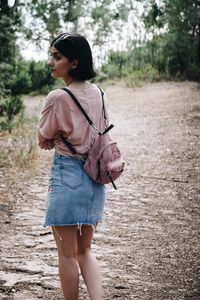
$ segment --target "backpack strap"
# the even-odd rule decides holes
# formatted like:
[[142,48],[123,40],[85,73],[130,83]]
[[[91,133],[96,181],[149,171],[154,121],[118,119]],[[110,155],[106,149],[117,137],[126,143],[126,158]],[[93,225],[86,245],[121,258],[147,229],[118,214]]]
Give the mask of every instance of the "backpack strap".
[[[64,91],[68,93],[71,97],[82,113],[88,122],[94,129],[97,133],[98,135],[102,135],[106,133],[115,126],[112,124],[105,129],[103,133],[96,127],[86,112],[83,108],[82,106],[74,94],[69,89],[65,87],[66,88],[62,88]],[[102,91],[103,94],[103,91],[101,89],[99,90]],[[103,103],[104,103],[104,99],[103,101],[102,99]],[[104,111],[105,113],[105,109],[104,107]],[[103,99],[103,97],[101,98]],[[104,118],[106,118],[105,116]]]
[[87,120],[90,125],[93,125],[93,122],[92,121],[87,114],[83,108],[78,100],[73,93],[69,89],[65,87],[66,88],[61,88],[68,93],[71,97],[82,113]]
[[[69,94],[84,116],[90,125],[92,126],[99,136],[103,135],[108,132],[108,131],[114,127],[114,125],[112,124],[105,129],[103,133],[95,126],[90,118],[78,100],[74,94],[69,89],[65,87],[66,88],[62,88],[63,90]],[[70,150],[73,154],[77,154],[75,147],[67,140],[65,138],[61,132],[60,136],[63,142]],[[103,105],[104,118],[105,120],[108,118],[106,118],[104,102],[103,94],[104,94],[103,90],[98,86],[101,92]]]
[[74,155],[79,153],[76,152],[75,146],[66,139],[62,133],[60,133],[60,136],[63,142],[69,149]]
[[107,123],[107,118],[105,108],[104,93],[104,92],[101,87],[97,85],[97,86],[99,89],[101,93],[102,100],[102,104],[103,114],[105,120]]

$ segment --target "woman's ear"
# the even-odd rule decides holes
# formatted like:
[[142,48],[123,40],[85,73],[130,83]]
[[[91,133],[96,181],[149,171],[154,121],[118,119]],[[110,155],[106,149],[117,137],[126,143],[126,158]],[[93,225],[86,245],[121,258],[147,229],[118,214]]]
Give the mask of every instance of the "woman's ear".
[[77,68],[78,64],[78,60],[74,60],[72,63],[71,68],[73,69]]

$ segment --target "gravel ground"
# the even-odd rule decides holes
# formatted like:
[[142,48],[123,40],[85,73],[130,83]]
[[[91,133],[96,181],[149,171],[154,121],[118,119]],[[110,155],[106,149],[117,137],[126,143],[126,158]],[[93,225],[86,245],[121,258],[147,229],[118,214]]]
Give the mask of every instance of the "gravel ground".
[[[129,89],[120,84],[108,87],[106,91],[112,120],[115,125],[112,133],[117,139],[126,159],[126,170],[122,178],[117,182],[118,188],[117,192],[108,185],[104,221],[96,231],[93,249],[100,263],[103,277],[104,299],[155,300],[200,300],[199,262],[200,258],[199,219],[200,180],[199,128],[200,122],[200,87],[195,83],[188,82],[178,83],[164,83],[149,84],[137,89]],[[44,212],[44,205],[48,184],[48,175],[53,152],[38,151],[33,170],[21,171],[0,169],[0,224],[0,252],[1,256],[0,273],[0,299],[15,300],[34,300],[38,299],[63,300],[58,277],[56,248],[50,230],[42,227]],[[30,112],[38,111],[38,106],[41,101],[38,97],[26,99]],[[85,287],[81,278],[80,300],[88,299]]]

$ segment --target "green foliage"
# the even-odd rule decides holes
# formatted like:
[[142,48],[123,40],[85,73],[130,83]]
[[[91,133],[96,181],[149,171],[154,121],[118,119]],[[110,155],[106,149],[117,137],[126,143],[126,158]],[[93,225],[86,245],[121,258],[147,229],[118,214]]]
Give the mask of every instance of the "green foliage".
[[47,90],[49,90],[49,86],[51,87],[54,83],[54,79],[52,78],[50,73],[49,68],[45,62],[36,62],[32,61],[29,65],[29,75],[31,79],[31,87],[30,91],[32,92],[37,91],[37,92],[46,93]]
[[31,13],[34,18],[39,20],[41,25],[43,26],[34,25],[33,23],[33,26],[35,30],[31,32],[32,36],[34,36],[34,32],[36,32],[38,37],[42,36],[44,33],[44,29],[45,31],[46,29],[49,34],[50,39],[51,38],[56,35],[55,34],[57,29],[60,28],[60,21],[58,11],[59,5],[58,1],[45,1],[33,0],[32,2],[28,4],[27,9],[31,9]]
[[119,73],[121,73],[125,64],[127,64],[128,60],[128,56],[126,52],[122,52],[116,51],[118,52],[111,51],[109,55],[108,62],[108,64],[116,65],[118,67]]
[[195,81],[200,81],[200,67],[198,65],[194,64],[190,64],[188,67],[187,72],[187,77],[190,78]]
[[33,92],[36,94],[40,93],[44,94],[49,92],[49,90],[52,86],[54,84],[54,80],[51,76],[48,66],[45,62],[26,62],[22,60],[12,65],[4,63],[0,64],[0,95],[4,96],[9,94],[13,95],[17,95],[29,93]]
[[14,95],[18,95],[20,94],[29,92],[29,90],[31,86],[31,79],[29,73],[29,65],[22,61],[21,61],[17,64],[0,63],[0,77],[1,95],[7,95],[9,94]]
[[193,0],[167,0],[159,1],[152,0],[139,2],[145,2],[147,9],[144,11],[143,18],[147,31],[151,33],[152,38],[139,45],[136,42],[133,49],[128,52],[110,51],[107,64],[103,65],[102,71],[107,74],[110,78],[125,77],[129,86],[137,85],[146,80],[153,81],[157,80],[161,78],[185,80],[186,79],[200,81],[200,2]]
[[[152,0],[148,13],[145,12],[144,17],[144,22],[147,30],[153,33],[153,38],[149,44],[152,49],[151,61],[154,66],[173,77],[177,77],[183,79],[196,80],[200,80],[200,6],[200,2],[195,0],[164,0],[158,4],[155,0]],[[158,29],[162,27],[165,28],[165,32],[160,40],[157,39],[158,33]],[[159,56],[155,49],[159,48]],[[156,43],[154,48],[154,42]]]
[[108,77],[108,73],[103,73],[105,72],[101,71],[99,73],[98,71],[97,77],[94,79],[92,79],[92,82],[97,82],[101,83],[107,80],[108,80],[109,76]]
[[143,72],[143,79],[144,81],[148,81],[152,82],[157,81],[161,78],[160,77],[158,70],[151,65],[152,64],[147,64],[144,69]]
[[101,70],[105,75],[106,73],[108,77],[111,78],[121,77],[125,71],[128,61],[129,58],[127,53],[123,51],[119,51],[113,52],[115,51],[110,51],[108,58],[108,62],[102,66]]
[[[91,11],[92,25],[92,30],[96,29],[95,32],[95,44],[100,46],[101,48],[102,44],[104,44],[108,37],[112,35],[113,31],[114,28],[115,30],[115,25],[120,23],[120,21],[126,21],[128,17],[131,7],[131,1],[124,1],[127,3],[120,3],[120,1],[106,0],[101,0],[99,1],[95,1],[95,5],[93,5],[93,7]],[[93,26],[96,25],[98,26]]]
[[16,57],[18,53],[18,48],[16,45],[16,30],[19,30],[20,26],[21,26],[20,9],[19,5],[15,5],[11,8],[8,4],[8,1],[0,1],[0,25],[1,29],[0,36],[0,45],[1,43],[0,52],[0,130],[8,129],[10,133],[14,126],[18,116],[23,112],[23,103],[21,99],[17,94],[15,90],[19,83],[15,84],[18,79],[20,82],[25,79],[25,75],[23,78],[18,78],[15,74],[15,65]]
[[44,1],[40,0],[34,0],[26,4],[27,8],[30,12],[34,19],[37,19],[41,26],[38,27],[38,22],[33,22],[31,31],[27,30],[28,36],[36,40],[38,45],[45,34],[50,40],[54,38],[58,31],[60,31],[64,22],[65,26],[70,25],[71,29],[72,27],[74,32],[78,30],[78,21],[80,17],[87,8],[88,0],[80,1],[82,0],[47,0]]
[[24,94],[29,92],[32,85],[32,82],[31,77],[29,73],[29,65],[25,62],[21,61],[16,64],[15,65],[11,79],[8,83],[8,88],[10,88],[12,94],[15,95]]
[[8,62],[1,62],[0,65],[0,96],[2,96],[2,97],[9,94],[11,92],[10,90],[10,86],[9,84],[12,77],[13,71],[13,67],[12,65],[7,63]]
[[22,99],[21,100],[20,96],[10,96],[5,99],[1,99],[0,106],[0,131],[5,130],[9,130],[10,133],[16,124],[19,119],[22,118],[24,110],[24,105]]
[[46,65],[42,63],[32,63],[24,62],[19,54],[18,48],[16,45],[16,31],[21,28],[20,6],[18,1],[15,1],[14,7],[10,8],[7,1],[0,1],[0,24],[1,28],[0,37],[0,42],[1,46],[0,51],[0,131],[5,130],[11,131],[22,119],[24,108],[23,102],[20,96],[20,94],[29,92],[34,89],[43,89],[43,87],[51,82],[49,71]]
[[126,81],[129,86],[141,85],[142,82],[147,81],[155,81],[159,80],[159,70],[154,67],[148,63],[150,55],[145,47],[135,48],[131,53],[121,52],[115,52],[111,51],[108,59],[108,63],[102,66],[102,71],[110,78],[118,78],[125,77]]
[[[63,14],[63,20],[66,22],[72,22],[76,24],[76,23],[80,16],[82,16],[84,11],[84,6],[86,5],[87,7],[87,1],[73,0],[69,1],[63,1],[63,4],[65,7]],[[59,3],[60,5],[60,0]]]
[[16,32],[21,26],[21,18],[20,20],[21,13],[20,8],[19,6],[9,7],[8,2],[9,1],[0,1],[0,29],[1,27],[0,34],[0,63],[4,62],[5,63],[9,63],[9,64],[13,62],[15,58],[15,54],[17,46],[16,45]]
[[112,64],[107,64],[103,65],[101,71],[104,72],[102,73],[107,75],[107,77],[111,78],[115,78],[120,77],[120,73],[119,68],[117,64],[111,63]]
[[141,86],[144,82],[151,82],[158,81],[160,78],[158,70],[152,67],[152,65],[148,64],[144,67],[145,68],[139,70],[135,70],[127,74],[125,78],[128,88],[129,87]]
[[161,9],[159,8],[158,4],[154,1],[152,1],[151,5],[150,10],[149,10],[147,15],[146,16],[144,12],[144,23],[147,29],[148,28],[154,26],[160,28],[164,26],[162,19],[163,13]]

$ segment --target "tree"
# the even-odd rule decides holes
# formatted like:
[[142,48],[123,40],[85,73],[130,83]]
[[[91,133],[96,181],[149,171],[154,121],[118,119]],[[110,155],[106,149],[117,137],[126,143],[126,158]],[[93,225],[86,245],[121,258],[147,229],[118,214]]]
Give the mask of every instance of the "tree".
[[20,14],[20,8],[18,4],[18,1],[15,1],[14,6],[12,7],[11,8],[8,4],[8,0],[1,0],[0,3],[0,46],[1,44],[0,51],[0,63],[4,62],[5,63],[9,63],[14,62],[15,58],[16,48],[16,31],[18,31],[21,25]]
[[131,8],[130,1],[126,0],[125,3],[121,1],[103,0],[98,1],[80,0],[37,0],[32,0],[31,2],[27,2],[26,7],[26,14],[30,15],[31,23],[28,23],[25,31],[27,38],[35,41],[38,46],[42,46],[44,40],[51,41],[59,31],[80,32],[87,35],[94,45],[101,49],[102,56],[104,56],[105,51],[102,47],[104,46],[105,42],[109,42],[113,35],[114,30],[118,25],[119,29],[118,31],[120,36],[120,29],[123,25],[123,21],[127,20],[128,15]]
[[0,118],[1,116],[0,123],[0,131],[3,130],[7,130],[7,128],[10,134],[15,124],[16,118],[19,114],[23,115],[24,107],[24,106],[23,102],[19,96],[8,96],[6,99],[6,101],[0,101]]
[[[163,55],[165,55],[166,61],[166,68],[169,73],[173,75],[179,74],[192,79],[200,79],[200,1],[196,0],[164,0],[159,3],[155,0],[151,0],[151,4],[147,14],[143,16],[146,28],[154,33],[154,36],[158,34],[157,30],[161,28],[164,29],[165,33],[164,37],[166,42],[162,45],[163,49]],[[152,62],[155,62],[155,56],[152,52]],[[153,45],[153,39],[152,41],[152,47]]]
[[[64,26],[66,32],[70,27],[70,31],[76,31],[78,26],[78,21],[80,17],[83,13],[83,9],[87,1],[73,0],[43,0],[45,1],[39,0],[32,0],[31,3],[27,3],[26,9],[30,14],[32,19],[31,28],[27,28],[26,32],[28,38],[31,38],[36,41],[39,45],[42,39],[43,41],[45,36],[48,41],[53,39],[60,29],[62,31]],[[40,24],[40,26],[37,25]]]
[[4,118],[0,122],[1,128],[8,128],[11,132],[13,121],[15,117],[23,108],[23,104],[21,98],[17,96],[12,93],[11,83],[15,76],[15,69],[16,57],[18,54],[18,50],[16,44],[16,31],[20,29],[21,24],[20,13],[20,7],[18,1],[15,1],[13,7],[8,6],[8,0],[0,0],[0,29],[1,27],[0,36],[0,45],[1,43],[0,52],[0,117]]

